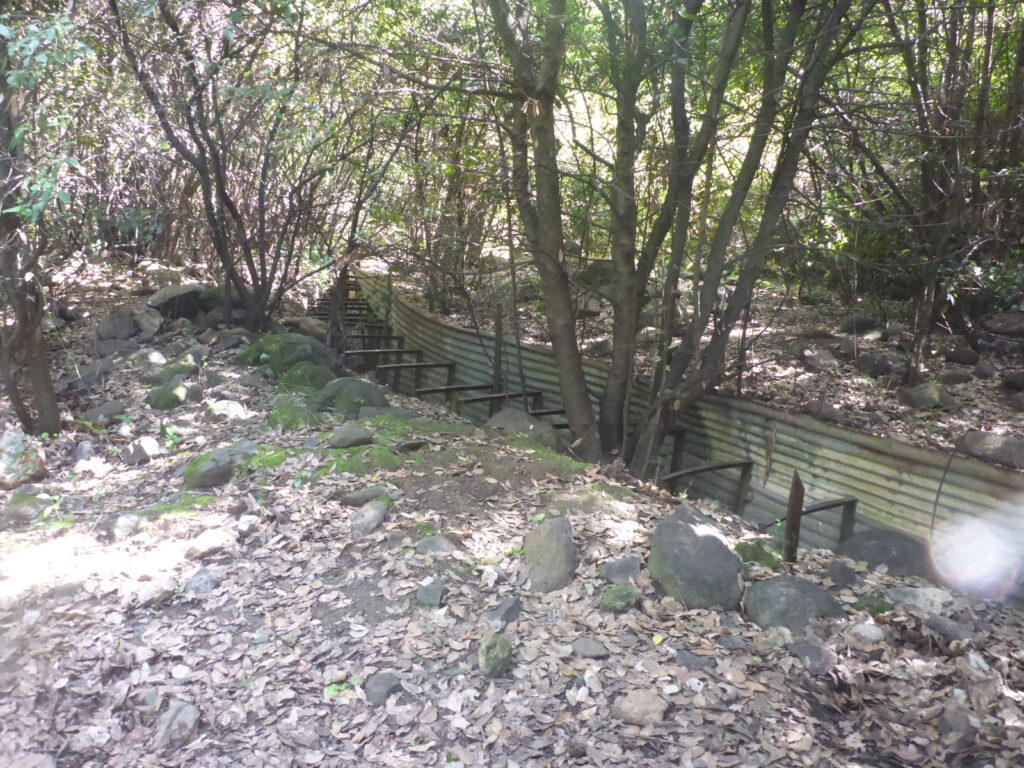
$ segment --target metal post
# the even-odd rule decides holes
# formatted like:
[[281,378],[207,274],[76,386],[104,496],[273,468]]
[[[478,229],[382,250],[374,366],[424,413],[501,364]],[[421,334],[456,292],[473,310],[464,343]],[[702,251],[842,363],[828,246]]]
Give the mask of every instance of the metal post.
[[799,545],[801,520],[803,512],[805,490],[797,471],[794,470],[788,502],[787,509],[784,549],[784,560],[788,562],[795,562]]

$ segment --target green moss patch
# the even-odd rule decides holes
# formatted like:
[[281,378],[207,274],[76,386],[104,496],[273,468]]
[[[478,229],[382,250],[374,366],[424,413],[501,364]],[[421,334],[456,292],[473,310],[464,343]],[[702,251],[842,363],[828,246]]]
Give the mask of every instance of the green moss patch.
[[873,616],[889,612],[894,609],[894,604],[879,595],[869,595],[859,598],[853,607],[857,610],[863,610],[868,612]]
[[328,367],[309,361],[301,361],[288,369],[280,375],[279,382],[284,389],[308,392],[321,390],[327,384],[335,379],[333,371]]
[[181,515],[193,513],[199,510],[211,506],[219,498],[213,495],[196,493],[181,493],[174,495],[166,501],[148,508],[144,512],[151,516]]
[[775,571],[783,569],[783,561],[775,554],[767,550],[760,541],[744,541],[739,543],[735,546],[734,550],[739,557],[746,562],[753,562]]

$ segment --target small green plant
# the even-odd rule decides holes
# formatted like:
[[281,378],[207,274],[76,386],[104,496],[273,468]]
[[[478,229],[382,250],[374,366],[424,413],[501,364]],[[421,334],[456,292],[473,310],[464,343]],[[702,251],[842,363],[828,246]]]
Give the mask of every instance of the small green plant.
[[894,610],[894,604],[877,594],[872,594],[860,598],[854,605],[855,610],[865,610],[874,616]]

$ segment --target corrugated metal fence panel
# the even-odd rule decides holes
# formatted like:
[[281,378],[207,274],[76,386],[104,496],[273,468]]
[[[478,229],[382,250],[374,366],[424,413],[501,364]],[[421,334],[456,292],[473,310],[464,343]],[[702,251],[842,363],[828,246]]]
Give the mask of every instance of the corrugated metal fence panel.
[[[859,527],[884,524],[925,538],[929,533],[936,496],[941,482],[935,525],[982,518],[999,525],[1024,553],[1024,475],[973,459],[956,457],[950,462],[947,454],[834,426],[805,415],[787,413],[756,403],[720,396],[708,396],[678,421],[685,432],[684,465],[749,458],[754,462],[750,500],[743,515],[754,523],[770,522],[783,515],[793,470],[798,470],[806,488],[807,504],[847,495],[858,498]],[[387,281],[359,273],[360,284],[378,316],[388,315],[394,332],[405,336],[406,347],[423,349],[426,362],[456,361],[458,383],[488,383],[492,380],[494,335],[452,326],[414,306],[397,293],[389,293]],[[522,373],[528,389],[543,390],[545,408],[561,408],[560,387],[553,356],[547,347],[523,344],[521,350]],[[801,538],[805,546],[835,546],[841,513],[836,510],[805,518]],[[730,505],[735,493],[738,469],[697,475],[692,484],[694,490]],[[520,389],[519,357],[514,339],[505,336],[504,373],[510,390]],[[592,361],[584,362],[585,373],[593,393],[600,393],[607,376],[607,367]],[[633,387],[631,406],[637,414],[643,412],[649,392],[648,383],[641,380]],[[463,414],[478,420],[487,418],[487,405],[474,405]],[[443,385],[444,372],[430,372],[423,385]],[[411,392],[412,375],[403,376],[402,391]],[[663,463],[666,467],[671,445],[663,446]]]
[[[807,504],[848,495],[858,498],[858,517],[867,516],[872,522],[884,524],[926,538],[930,533],[934,507],[936,527],[976,519],[988,520],[1014,542],[1016,549],[1024,554],[1024,475],[977,460],[957,456],[950,461],[949,455],[827,424],[809,416],[782,412],[754,402],[716,396],[705,398],[681,420],[688,433],[684,464],[745,458],[753,459],[752,498],[744,514],[754,522],[769,522],[783,515],[793,470],[798,470],[806,488]],[[805,518],[806,545],[834,546],[838,538],[839,511]],[[723,500],[731,498],[736,482],[724,472],[704,474],[693,483],[697,490]]]

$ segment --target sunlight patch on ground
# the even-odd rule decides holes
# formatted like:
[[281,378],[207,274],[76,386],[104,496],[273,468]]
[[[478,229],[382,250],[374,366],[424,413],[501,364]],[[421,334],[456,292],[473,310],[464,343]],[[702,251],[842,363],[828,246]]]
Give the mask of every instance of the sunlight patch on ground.
[[932,537],[931,549],[934,565],[945,581],[970,594],[989,599],[1001,599],[1014,591],[1024,580],[1024,554],[1017,550],[1015,543],[1019,537],[999,523],[982,518],[949,522],[936,529]]
[[0,564],[0,606],[9,606],[32,591],[42,591],[60,584],[81,583],[94,579],[138,582],[150,580],[159,574],[172,571],[184,561],[189,541],[173,539],[165,540],[151,549],[134,548],[131,552],[122,547],[102,545],[91,535],[85,533],[69,532],[64,535],[42,542],[29,545],[15,551],[6,553]]

